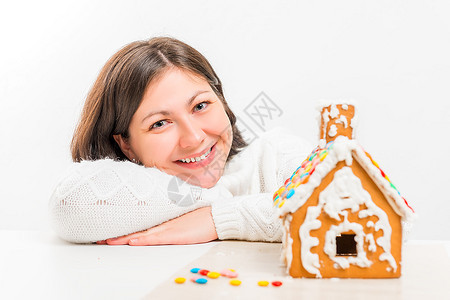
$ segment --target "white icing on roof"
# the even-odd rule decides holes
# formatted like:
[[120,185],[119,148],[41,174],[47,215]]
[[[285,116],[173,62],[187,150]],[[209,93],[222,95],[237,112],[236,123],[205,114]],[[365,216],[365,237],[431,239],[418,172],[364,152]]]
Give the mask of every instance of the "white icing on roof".
[[372,162],[355,140],[350,140],[344,136],[339,136],[336,139],[326,158],[321,163],[317,165],[315,171],[310,177],[308,182],[297,187],[293,196],[285,202],[283,206],[279,209],[279,215],[283,216],[289,213],[293,213],[306,203],[306,202],[312,194],[315,188],[319,186],[326,175],[335,168],[338,162],[345,160],[347,165],[351,165],[354,157],[377,185],[395,211],[402,217],[404,221],[410,222],[415,218],[415,214],[406,204],[404,200],[385,178],[381,175],[380,171]]

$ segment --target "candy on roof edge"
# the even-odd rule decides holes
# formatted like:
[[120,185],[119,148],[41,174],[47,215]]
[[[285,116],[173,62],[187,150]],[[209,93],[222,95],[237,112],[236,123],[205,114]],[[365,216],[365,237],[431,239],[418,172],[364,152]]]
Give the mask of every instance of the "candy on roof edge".
[[[293,213],[303,205],[308,200],[315,188],[319,186],[325,176],[334,169],[339,161],[346,161],[346,165],[351,165],[353,158],[353,150],[355,153],[355,158],[367,172],[369,176],[378,186],[395,211],[401,216],[408,220],[412,220],[415,216],[412,209],[389,180],[387,176],[383,176],[384,172],[378,167],[362,148],[355,140],[350,140],[346,137],[340,136],[333,142],[328,143],[327,154],[320,162],[316,163],[312,172],[305,182],[293,187],[288,191],[283,190],[285,196],[276,198],[277,193],[284,187],[289,188],[289,180],[292,180],[297,172],[301,167],[301,165],[274,195],[274,205],[279,206],[279,215],[283,216],[288,213]],[[309,158],[317,151],[326,149],[317,147],[310,155]],[[306,162],[308,159],[301,164]]]

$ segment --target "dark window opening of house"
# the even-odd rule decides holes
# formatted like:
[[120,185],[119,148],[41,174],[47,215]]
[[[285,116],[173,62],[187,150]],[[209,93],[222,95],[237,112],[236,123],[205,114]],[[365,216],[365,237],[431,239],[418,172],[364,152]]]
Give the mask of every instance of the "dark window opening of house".
[[336,236],[336,255],[339,256],[357,256],[356,243],[355,238],[356,234],[343,234],[340,236]]

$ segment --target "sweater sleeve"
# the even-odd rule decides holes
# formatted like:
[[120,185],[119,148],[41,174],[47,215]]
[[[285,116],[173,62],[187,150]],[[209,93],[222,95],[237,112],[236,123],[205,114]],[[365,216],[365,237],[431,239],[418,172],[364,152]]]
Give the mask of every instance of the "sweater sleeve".
[[282,225],[281,220],[277,215],[273,206],[272,194],[268,193],[259,194],[236,196],[232,198],[221,198],[214,201],[211,206],[213,218],[218,236],[220,240],[232,239],[254,241],[280,242],[282,235],[281,227]]
[[230,194],[226,189],[219,187],[205,189],[191,185],[174,176],[169,175],[154,168],[148,168],[129,162],[121,162],[108,159],[88,161],[73,164],[57,185],[49,201],[48,209],[51,226],[62,239],[75,243],[90,243],[145,230],[198,208],[210,205],[213,200],[220,198],[229,198]]
[[[236,196],[230,199],[223,198],[215,200],[211,205],[213,218],[219,239],[233,239],[255,241],[280,242],[282,237],[282,222],[278,215],[277,208],[273,206],[273,194],[296,169],[307,156],[312,147],[309,142],[278,128],[270,132],[267,132],[253,148],[249,148],[247,153],[243,153],[239,161],[235,163],[234,182],[228,186],[238,186],[241,181],[243,186],[252,186],[251,192],[247,194],[237,195],[237,190],[232,189]],[[249,172],[244,171],[248,164],[252,165]],[[242,187],[239,191],[245,190]]]

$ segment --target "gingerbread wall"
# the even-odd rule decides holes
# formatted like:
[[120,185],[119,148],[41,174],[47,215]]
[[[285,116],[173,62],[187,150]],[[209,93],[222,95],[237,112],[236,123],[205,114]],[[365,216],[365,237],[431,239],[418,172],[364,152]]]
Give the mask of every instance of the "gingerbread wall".
[[[361,181],[363,187],[370,195],[374,203],[387,214],[392,231],[391,238],[391,252],[396,262],[397,266],[396,272],[386,270],[390,268],[388,261],[379,261],[379,257],[384,251],[377,243],[376,252],[369,251],[367,242],[364,243],[364,249],[368,259],[374,263],[369,268],[364,268],[350,264],[350,267],[346,269],[335,269],[335,264],[323,250],[324,246],[325,234],[332,225],[338,225],[340,222],[329,217],[326,213],[322,212],[318,219],[319,219],[322,225],[319,229],[311,231],[311,236],[319,238],[319,245],[311,248],[311,252],[319,254],[320,267],[319,270],[323,278],[339,277],[352,278],[380,278],[399,277],[401,273],[401,257],[402,235],[401,217],[395,212],[382,193],[358,162],[354,159],[351,168],[353,172]],[[317,206],[319,202],[319,195],[332,181],[336,172],[346,166],[345,162],[339,162],[334,170],[325,176],[321,183],[304,205],[293,214],[293,219],[290,226],[290,233],[293,240],[292,251],[292,259],[290,275],[294,277],[315,277],[315,275],[307,272],[303,266],[301,260],[301,242],[299,238],[299,230],[305,218],[308,206]],[[375,216],[371,216],[363,219],[358,218],[358,212],[354,213],[348,212],[348,220],[351,222],[356,222],[364,226],[364,233],[372,233],[375,241],[384,234],[381,229],[377,231],[372,227],[368,228],[365,224],[371,219],[375,224],[379,218]]]

